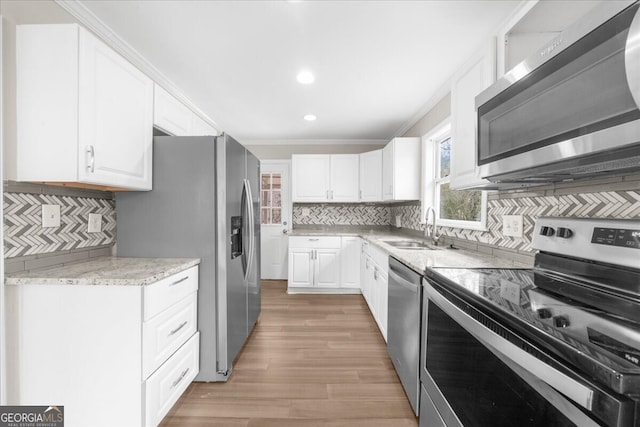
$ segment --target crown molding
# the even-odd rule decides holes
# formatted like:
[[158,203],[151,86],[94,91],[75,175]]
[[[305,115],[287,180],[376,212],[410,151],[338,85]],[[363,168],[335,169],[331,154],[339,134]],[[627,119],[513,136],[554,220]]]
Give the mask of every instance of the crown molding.
[[282,145],[378,145],[382,146],[386,145],[389,141],[388,139],[243,139],[243,144],[247,146],[273,145],[277,146]]
[[150,62],[101,20],[82,3],[78,0],[54,0],[54,2],[69,13],[85,27],[92,32],[100,39],[149,77],[156,83],[198,115],[206,122],[221,133],[222,131],[215,121],[211,119],[187,97],[183,94],[179,88]]

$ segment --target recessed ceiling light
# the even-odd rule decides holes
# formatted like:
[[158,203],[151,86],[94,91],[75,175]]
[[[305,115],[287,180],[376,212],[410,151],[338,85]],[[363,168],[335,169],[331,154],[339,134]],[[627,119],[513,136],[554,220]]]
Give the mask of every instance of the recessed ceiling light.
[[310,84],[314,82],[315,78],[313,74],[309,71],[305,70],[302,70],[296,77],[298,82],[302,84]]
[[314,121],[318,118],[314,115],[312,114],[308,114],[304,116],[304,120],[309,121]]

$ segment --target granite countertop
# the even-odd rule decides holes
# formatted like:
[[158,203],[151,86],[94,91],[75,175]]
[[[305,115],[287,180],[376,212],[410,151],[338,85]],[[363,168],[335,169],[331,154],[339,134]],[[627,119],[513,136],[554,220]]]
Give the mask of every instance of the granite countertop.
[[311,228],[294,229],[289,236],[337,236],[358,236],[386,252],[410,267],[419,274],[423,274],[425,269],[435,267],[458,268],[531,268],[532,265],[474,251],[463,249],[453,249],[447,246],[437,246],[429,245],[430,249],[423,250],[399,249],[385,243],[385,241],[400,240],[413,240],[428,243],[425,239],[406,233],[393,231],[388,228],[384,229],[367,227],[342,227],[338,228],[314,229]]
[[5,284],[10,285],[27,285],[31,284],[46,285],[89,285],[144,286],[155,282],[201,263],[199,259],[187,258],[183,259],[177,258],[139,258],[117,257],[100,257],[76,263],[34,271],[10,274],[5,277]]

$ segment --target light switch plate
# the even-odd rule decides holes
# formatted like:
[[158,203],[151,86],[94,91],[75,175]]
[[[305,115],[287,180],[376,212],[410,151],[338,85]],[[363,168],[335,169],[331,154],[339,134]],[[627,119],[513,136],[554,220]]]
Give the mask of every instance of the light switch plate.
[[310,209],[308,208],[302,208],[302,214],[303,218],[305,216],[309,216],[310,214]]
[[102,215],[100,214],[91,213],[89,214],[88,223],[88,232],[93,233],[101,232],[102,228]]
[[523,237],[523,215],[502,215],[503,223],[502,232],[504,236],[519,237]]
[[60,225],[60,205],[51,205],[47,204],[42,206],[42,228],[59,227]]

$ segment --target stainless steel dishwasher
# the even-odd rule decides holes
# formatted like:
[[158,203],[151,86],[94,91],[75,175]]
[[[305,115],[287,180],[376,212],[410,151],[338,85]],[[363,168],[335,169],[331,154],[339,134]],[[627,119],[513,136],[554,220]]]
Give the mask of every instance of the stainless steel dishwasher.
[[397,373],[414,412],[418,415],[419,407],[419,390],[420,386],[419,377],[420,342],[421,300],[421,276],[393,257],[389,257],[388,290],[388,336],[387,349]]

